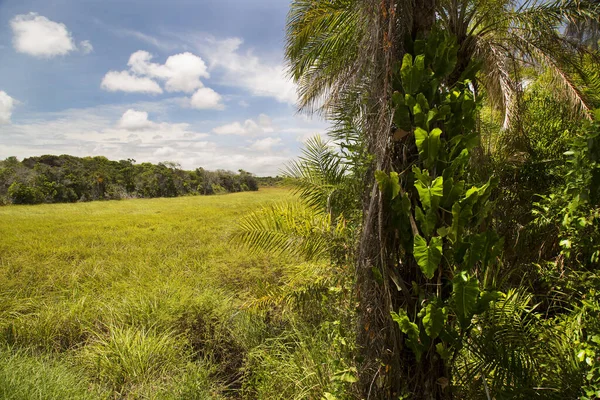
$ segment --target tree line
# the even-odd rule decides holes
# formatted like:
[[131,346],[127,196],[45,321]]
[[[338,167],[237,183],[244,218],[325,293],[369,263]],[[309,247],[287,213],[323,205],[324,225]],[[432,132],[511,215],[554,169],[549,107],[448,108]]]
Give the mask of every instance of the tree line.
[[113,161],[102,156],[88,157],[78,157],[67,155],[43,155],[38,157],[29,157],[20,161],[15,157],[10,157],[0,162],[0,204],[30,204],[137,198],[172,197],[187,195],[206,195],[258,190],[258,180],[250,173],[240,169],[238,173],[224,170],[210,171],[200,168],[190,171],[183,170],[176,162],[163,162],[156,164],[146,162],[138,164],[132,159]]

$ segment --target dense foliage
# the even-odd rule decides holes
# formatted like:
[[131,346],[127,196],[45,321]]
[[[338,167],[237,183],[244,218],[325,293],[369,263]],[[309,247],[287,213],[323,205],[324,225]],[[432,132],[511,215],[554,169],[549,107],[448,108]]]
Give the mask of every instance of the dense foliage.
[[81,158],[67,155],[45,155],[38,157],[32,157],[19,161],[14,156],[0,162],[0,203],[27,204],[70,202],[109,199],[169,197],[199,194],[203,195],[258,190],[257,178],[242,169],[237,173],[221,170],[213,172],[198,168],[192,171],[182,170],[176,163],[166,162],[156,164],[146,163],[136,164],[133,159],[113,161],[101,156]]
[[[294,0],[288,22],[287,55],[291,72],[300,87],[300,109],[319,112],[332,122],[331,138],[341,149],[324,158],[309,144],[306,155],[290,170],[301,197],[295,207],[270,207],[242,221],[240,239],[256,248],[294,253],[310,260],[316,254],[332,268],[299,287],[291,284],[277,294],[286,299],[301,288],[329,286],[329,301],[323,301],[322,292],[309,292],[321,307],[336,307],[339,316],[314,311],[313,335],[334,323],[344,325],[355,345],[342,349],[344,365],[328,360],[331,380],[343,373],[345,384],[309,389],[323,398],[426,399],[517,399],[521,398],[584,399],[600,398],[600,348],[598,290],[600,257],[599,212],[599,114],[594,112],[599,94],[597,38],[600,4],[594,1],[424,1]],[[334,288],[354,286],[352,309],[348,310],[347,292],[336,297]],[[354,264],[353,271],[343,278],[337,266]],[[299,381],[298,392],[308,388]]]

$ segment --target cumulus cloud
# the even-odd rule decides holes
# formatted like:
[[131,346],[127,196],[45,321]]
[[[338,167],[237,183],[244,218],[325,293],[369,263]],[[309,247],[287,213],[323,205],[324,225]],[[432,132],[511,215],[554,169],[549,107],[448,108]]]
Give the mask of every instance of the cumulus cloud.
[[250,148],[257,151],[262,151],[264,152],[271,151],[273,147],[280,145],[281,145],[281,138],[276,138],[268,137],[263,139],[257,140],[250,145]]
[[196,43],[209,62],[209,68],[219,70],[223,72],[220,83],[224,85],[240,87],[248,91],[255,96],[271,97],[282,103],[295,104],[297,100],[296,87],[287,76],[285,66],[281,64],[272,64],[266,63],[250,51],[244,53],[240,50],[243,40],[239,38],[229,38],[220,40],[210,37]]
[[177,54],[169,57],[164,64],[160,64],[151,62],[153,57],[150,53],[141,50],[131,54],[128,64],[132,72],[139,75],[166,80],[165,89],[170,92],[183,92],[190,93],[199,88],[203,87],[200,77],[209,78],[206,65],[200,57],[188,52]]
[[221,95],[209,88],[205,88],[200,78],[210,78],[207,67],[202,58],[188,52],[173,55],[167,58],[164,64],[152,62],[153,55],[148,52],[142,50],[132,53],[128,62],[129,71],[110,71],[105,75],[101,87],[107,90],[114,91],[157,93],[162,93],[162,89],[157,81],[163,81],[165,90],[169,92],[178,92],[193,93],[192,97],[184,99],[182,106],[198,109],[215,109],[220,110],[224,109]]
[[17,15],[10,21],[10,25],[13,32],[13,46],[17,52],[28,54],[36,57],[49,58],[60,55],[65,55],[76,49],[75,43],[65,24],[52,21],[47,18],[32,12],[28,14]]
[[270,133],[274,131],[271,119],[266,114],[260,114],[257,122],[252,119],[248,119],[242,123],[238,122],[234,122],[217,127],[213,129],[213,133],[220,135],[258,136]]
[[152,127],[153,123],[149,121],[147,112],[140,111],[136,111],[132,109],[128,109],[122,116],[117,125],[121,128],[128,130],[143,130]]
[[7,124],[11,122],[11,117],[13,108],[15,102],[13,98],[9,96],[6,92],[0,90],[0,124]]
[[190,99],[190,103],[191,107],[198,109],[213,109],[220,110],[224,109],[224,105],[222,103],[222,97],[218,93],[213,90],[209,88],[199,88]]
[[163,92],[158,83],[147,77],[142,77],[131,74],[127,71],[109,71],[104,77],[101,84],[101,88],[112,92],[116,91],[133,92],[155,94],[159,94]]

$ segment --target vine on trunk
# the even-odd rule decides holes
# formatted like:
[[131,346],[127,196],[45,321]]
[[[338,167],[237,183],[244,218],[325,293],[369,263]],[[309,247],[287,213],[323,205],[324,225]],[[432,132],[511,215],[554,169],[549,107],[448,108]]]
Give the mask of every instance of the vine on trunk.
[[[480,140],[475,126],[477,106],[471,84],[478,65],[470,65],[456,84],[450,87],[446,82],[456,67],[458,47],[454,38],[440,31],[433,30],[426,40],[416,40],[406,46],[408,51],[394,73],[393,92],[394,126],[392,140],[414,149],[418,156],[409,168],[395,172],[376,171],[376,179],[384,200],[389,206],[392,222],[399,245],[396,267],[388,273],[400,292],[405,291],[400,297],[405,299],[397,311],[392,311],[392,317],[404,335],[404,345],[412,351],[416,362],[428,366],[422,370],[441,371],[430,386],[428,398],[445,398],[450,396],[452,384],[450,362],[461,348],[473,325],[473,318],[487,309],[490,303],[502,295],[494,289],[494,265],[504,242],[487,226],[493,205],[490,195],[498,181],[493,177],[480,186],[468,184],[468,168],[470,153]],[[410,271],[410,266],[416,264],[421,272]],[[405,397],[416,395],[407,387]]]

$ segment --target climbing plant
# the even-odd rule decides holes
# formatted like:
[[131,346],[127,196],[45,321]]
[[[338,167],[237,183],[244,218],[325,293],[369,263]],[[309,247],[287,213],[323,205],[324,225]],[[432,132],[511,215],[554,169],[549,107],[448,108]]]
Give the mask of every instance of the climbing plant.
[[[396,269],[389,272],[400,293],[404,290],[405,301],[391,315],[403,334],[405,346],[411,350],[417,363],[443,365],[443,375],[437,379],[437,399],[449,395],[452,386],[450,363],[456,356],[473,326],[473,316],[483,313],[500,294],[495,288],[495,265],[502,248],[502,240],[488,225],[493,203],[490,196],[497,182],[493,177],[481,184],[470,183],[468,172],[470,155],[480,137],[475,128],[477,105],[471,86],[478,66],[474,63],[463,74],[457,84],[450,87],[446,83],[457,62],[457,47],[455,39],[440,31],[432,31],[426,40],[417,40],[409,44],[410,49],[396,68],[393,97],[394,121],[393,140],[416,148],[417,158],[402,171],[376,172],[376,179],[390,211],[399,244]],[[407,260],[415,262],[419,269],[417,274],[409,270]]]

